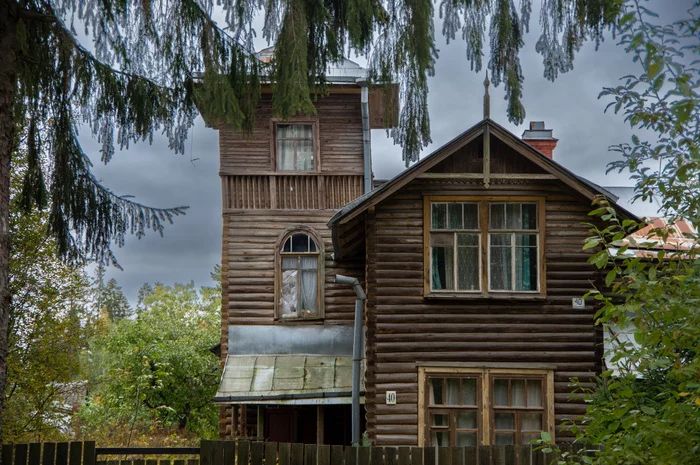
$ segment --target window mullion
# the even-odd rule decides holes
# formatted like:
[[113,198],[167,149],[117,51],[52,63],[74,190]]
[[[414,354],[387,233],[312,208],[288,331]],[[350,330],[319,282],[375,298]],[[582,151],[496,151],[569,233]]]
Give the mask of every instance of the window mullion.
[[516,280],[516,246],[517,248],[516,234],[514,231],[511,235],[511,291],[515,291],[517,289]]
[[456,231],[453,235],[453,290],[458,291],[458,262],[458,242],[457,237],[458,233]]

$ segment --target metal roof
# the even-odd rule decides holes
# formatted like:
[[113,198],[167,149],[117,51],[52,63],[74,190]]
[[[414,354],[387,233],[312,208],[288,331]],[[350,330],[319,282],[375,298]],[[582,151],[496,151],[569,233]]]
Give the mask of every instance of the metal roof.
[[[214,399],[216,403],[261,404],[351,404],[352,370],[352,357],[346,356],[296,355],[276,355],[228,355],[221,379],[221,383]],[[364,391],[364,382],[362,381],[361,395]]]

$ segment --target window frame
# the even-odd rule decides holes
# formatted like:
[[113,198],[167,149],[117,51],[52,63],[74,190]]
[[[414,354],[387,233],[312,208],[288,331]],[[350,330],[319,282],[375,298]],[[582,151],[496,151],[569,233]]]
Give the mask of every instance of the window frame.
[[[525,298],[542,297],[546,296],[545,229],[545,198],[540,196],[465,196],[427,195],[423,197],[424,203],[423,237],[424,241],[424,296],[442,298],[504,298],[521,297]],[[478,205],[479,227],[479,290],[436,290],[432,289],[432,257],[431,234],[442,230],[432,230],[432,205],[437,203],[473,203]],[[521,232],[525,234],[530,231],[537,236],[538,258],[537,290],[492,290],[490,276],[491,233],[490,224],[491,204],[513,204],[531,203],[536,205],[537,217],[537,230],[503,230],[513,235]],[[513,254],[517,246],[511,244],[511,249]],[[515,261],[512,261],[512,269],[515,269]],[[493,230],[493,233],[500,233],[501,230]],[[455,246],[454,254],[458,253]],[[456,274],[456,262],[454,268]],[[453,231],[455,235],[459,232]]]
[[[534,368],[498,368],[468,367],[418,366],[418,446],[425,446],[430,445],[431,417],[431,411],[436,409],[430,404],[428,383],[431,378],[477,378],[477,445],[491,445],[495,443],[495,412],[499,410],[504,411],[541,411],[543,416],[542,420],[543,428],[555,441],[554,386],[554,369]],[[495,407],[493,400],[493,380],[498,379],[542,379],[542,409],[514,407]],[[446,406],[442,410],[459,410],[460,406]],[[516,423],[516,437],[519,428]],[[518,444],[517,436],[513,443]],[[450,425],[450,432],[454,428]],[[517,413],[514,420],[517,421]]]
[[[320,147],[319,128],[319,122],[318,118],[291,118],[286,120],[279,118],[270,118],[270,169],[274,172],[292,175],[297,174],[303,174],[316,173],[321,171]],[[312,131],[313,150],[314,164],[313,170],[279,170],[277,160],[278,156],[277,149],[277,125],[312,125]]]
[[[325,249],[324,244],[321,238],[313,229],[306,226],[296,226],[296,227],[288,229],[279,237],[275,245],[275,267],[274,317],[275,321],[284,323],[288,322],[311,321],[324,319],[325,260]],[[317,256],[317,315],[311,316],[283,317],[281,311],[280,304],[280,300],[282,293],[282,258],[285,256]],[[304,234],[314,241],[316,248],[316,252],[282,252],[282,248],[287,240],[294,234]]]

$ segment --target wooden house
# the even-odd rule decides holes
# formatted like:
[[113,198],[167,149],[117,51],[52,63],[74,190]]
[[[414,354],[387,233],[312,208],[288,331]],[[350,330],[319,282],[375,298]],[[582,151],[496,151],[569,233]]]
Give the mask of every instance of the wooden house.
[[551,159],[556,141],[542,123],[533,123],[522,140],[487,117],[395,178],[372,190],[369,128],[385,127],[383,104],[364,87],[362,71],[349,61],[342,76],[330,77],[329,94],[316,102],[317,115],[283,121],[273,118],[270,92],[263,92],[252,134],[240,134],[219,125],[223,213],[221,383],[215,399],[220,405],[221,438],[245,436],[276,441],[348,444],[350,423],[350,374],[354,294],[350,287],[334,283],[336,273],[360,279],[366,291],[365,375],[362,390],[368,438],[377,445],[431,445],[522,444],[546,430],[559,439],[566,438],[563,422],[583,414],[585,406],[568,385],[574,376],[585,384],[602,369],[603,332],[593,324],[594,305],[580,299],[600,277],[587,261],[590,252],[581,250],[593,197],[608,192],[568,171]]

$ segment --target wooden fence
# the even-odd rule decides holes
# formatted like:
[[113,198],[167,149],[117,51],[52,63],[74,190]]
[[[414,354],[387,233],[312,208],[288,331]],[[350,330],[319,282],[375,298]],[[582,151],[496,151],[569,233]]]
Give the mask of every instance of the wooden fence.
[[[97,448],[94,442],[83,442],[3,445],[0,455],[0,465],[549,465],[555,457],[537,450],[532,446],[489,446],[467,447],[355,447],[265,442],[233,441],[201,441],[201,448]],[[569,445],[560,445],[563,451],[571,450]]]

